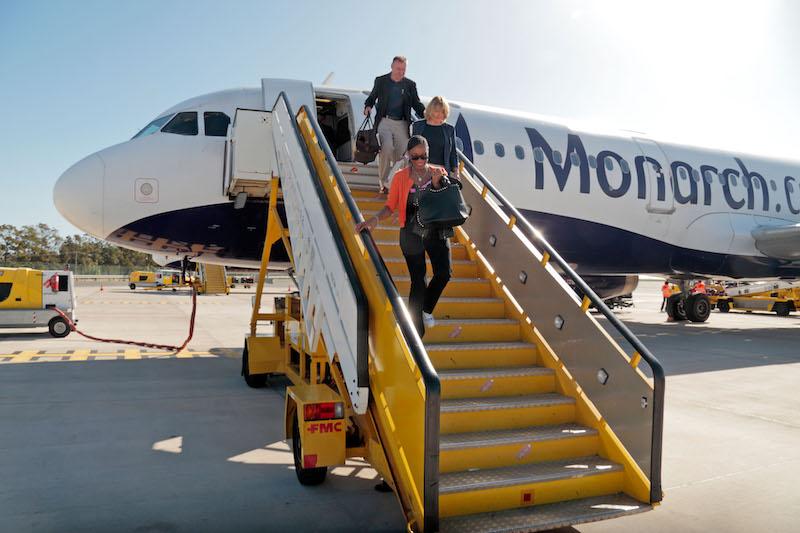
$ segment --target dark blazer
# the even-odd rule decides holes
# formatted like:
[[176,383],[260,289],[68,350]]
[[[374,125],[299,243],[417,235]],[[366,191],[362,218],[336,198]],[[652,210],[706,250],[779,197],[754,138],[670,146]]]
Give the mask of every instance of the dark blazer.
[[[365,107],[374,107],[377,99],[376,117],[375,121],[376,127],[382,118],[386,116],[388,104],[388,84],[391,79],[389,73],[375,78],[373,89],[366,100]],[[419,98],[415,82],[408,78],[404,78],[400,83],[403,84],[403,107],[404,119],[410,123],[412,120],[411,109],[415,111],[418,117],[423,117],[425,108]]]
[[[456,150],[457,148],[455,137],[455,130],[453,126],[447,123],[443,123],[445,137],[444,156],[443,160],[446,162],[448,172],[458,168],[458,158]],[[427,138],[425,134],[427,127],[427,121],[423,119],[414,122],[411,127],[411,135],[421,135]]]

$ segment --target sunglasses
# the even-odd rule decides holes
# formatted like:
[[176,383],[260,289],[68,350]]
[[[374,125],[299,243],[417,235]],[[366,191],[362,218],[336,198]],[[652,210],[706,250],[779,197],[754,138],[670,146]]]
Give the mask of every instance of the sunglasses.
[[421,160],[428,160],[428,155],[416,155],[414,156],[410,156],[410,158],[412,161]]

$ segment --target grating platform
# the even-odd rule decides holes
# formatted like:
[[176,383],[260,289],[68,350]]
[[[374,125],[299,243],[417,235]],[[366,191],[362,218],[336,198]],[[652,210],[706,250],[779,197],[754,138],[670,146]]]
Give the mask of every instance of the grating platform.
[[511,510],[460,516],[442,519],[440,523],[440,533],[517,533],[541,531],[635,514],[651,510],[652,506],[637,501],[623,493],[521,508]]
[[600,475],[623,470],[621,465],[597,456],[590,456],[549,462],[520,465],[499,468],[471,470],[440,474],[440,494],[497,488],[509,486],[579,478],[594,475]]
[[530,366],[528,367],[509,367],[501,368],[491,367],[487,368],[465,369],[441,370],[437,371],[441,380],[493,379],[500,378],[516,377],[549,376],[554,375],[554,371],[548,368],[536,366]]
[[556,405],[571,404],[576,403],[573,398],[554,393],[539,394],[522,396],[479,398],[465,398],[442,400],[441,405],[441,413],[447,413],[512,409],[535,407],[544,407]]
[[542,426],[514,429],[448,434],[441,436],[440,447],[442,451],[512,444],[518,444],[592,436],[597,434],[597,430],[576,424],[562,424],[551,426]]

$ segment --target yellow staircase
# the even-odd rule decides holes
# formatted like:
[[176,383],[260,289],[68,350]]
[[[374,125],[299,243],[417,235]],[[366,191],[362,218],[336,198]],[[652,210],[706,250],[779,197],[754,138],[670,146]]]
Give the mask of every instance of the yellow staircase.
[[[385,200],[370,183],[375,167],[336,162],[312,113],[305,105],[295,114],[283,92],[273,107],[275,147],[282,175],[273,180],[267,237],[258,290],[266,274],[271,244],[282,238],[297,271],[314,266],[318,275],[302,277],[304,287],[295,298],[310,304],[293,331],[286,325],[285,337],[320,330],[312,321],[321,317],[360,317],[350,338],[363,338],[359,348],[347,353],[324,349],[291,348],[279,333],[274,339],[256,336],[254,327],[243,355],[243,374],[252,378],[267,372],[258,364],[283,357],[278,350],[256,354],[256,341],[266,339],[286,352],[285,368],[300,368],[296,376],[286,370],[295,387],[332,394],[345,403],[347,434],[346,457],[365,457],[396,492],[411,531],[539,531],[649,511],[661,501],[661,446],[663,423],[664,373],[657,360],[479,170],[461,155],[465,198],[472,214],[452,240],[452,277],[433,313],[437,322],[420,340],[403,305],[411,283],[399,243],[399,228],[389,220],[370,232],[355,233],[355,224],[382,208]],[[318,260],[322,252],[300,251],[287,241],[295,239],[297,244],[335,243],[329,257],[345,258],[347,278],[330,276],[331,266]],[[336,287],[353,287],[363,294],[363,306],[359,312],[316,296]],[[305,464],[298,450],[294,461],[301,483],[312,475],[321,483],[327,462]],[[627,353],[588,311],[594,306],[635,351]],[[284,188],[288,228],[277,222],[278,178]],[[312,227],[305,209],[315,194],[325,214]],[[302,419],[287,408],[287,426]],[[293,449],[303,450],[299,434],[292,433]],[[308,194],[297,195],[296,183],[303,183]],[[586,295],[579,299],[565,277]],[[320,336],[316,332],[298,345]]]
[[[459,230],[451,245],[453,274],[434,312],[436,323],[422,338],[441,381],[440,501],[441,530],[491,530],[502,522],[530,529],[536,516],[538,529],[573,523],[576,513],[592,520],[650,509],[625,493],[624,466],[609,458],[609,450],[602,445],[598,431],[583,422],[575,400],[541,355],[518,311],[505,300],[488,271],[482,269],[465,233]],[[410,281],[399,244],[399,227],[381,224],[372,234],[401,294],[408,294]],[[368,190],[352,190],[365,219],[381,209],[386,199]],[[541,521],[541,515],[552,517],[553,521]]]
[[201,292],[205,294],[229,294],[230,290],[227,281],[227,276],[225,266],[215,265],[201,264],[202,286]]

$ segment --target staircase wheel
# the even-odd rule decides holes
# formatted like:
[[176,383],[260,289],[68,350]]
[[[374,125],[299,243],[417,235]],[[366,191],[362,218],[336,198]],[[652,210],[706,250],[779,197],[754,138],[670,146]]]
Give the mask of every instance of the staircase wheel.
[[686,301],[685,311],[688,319],[693,322],[699,323],[704,322],[709,318],[711,309],[709,298],[704,294],[696,294],[689,297]]
[[262,388],[266,385],[268,374],[250,374],[249,372],[247,343],[245,342],[242,354],[242,369],[241,373],[247,385],[252,388]]
[[324,482],[327,474],[327,467],[303,468],[302,449],[298,418],[299,414],[293,418],[292,447],[295,469],[296,474],[300,484],[309,486],[318,485]]

